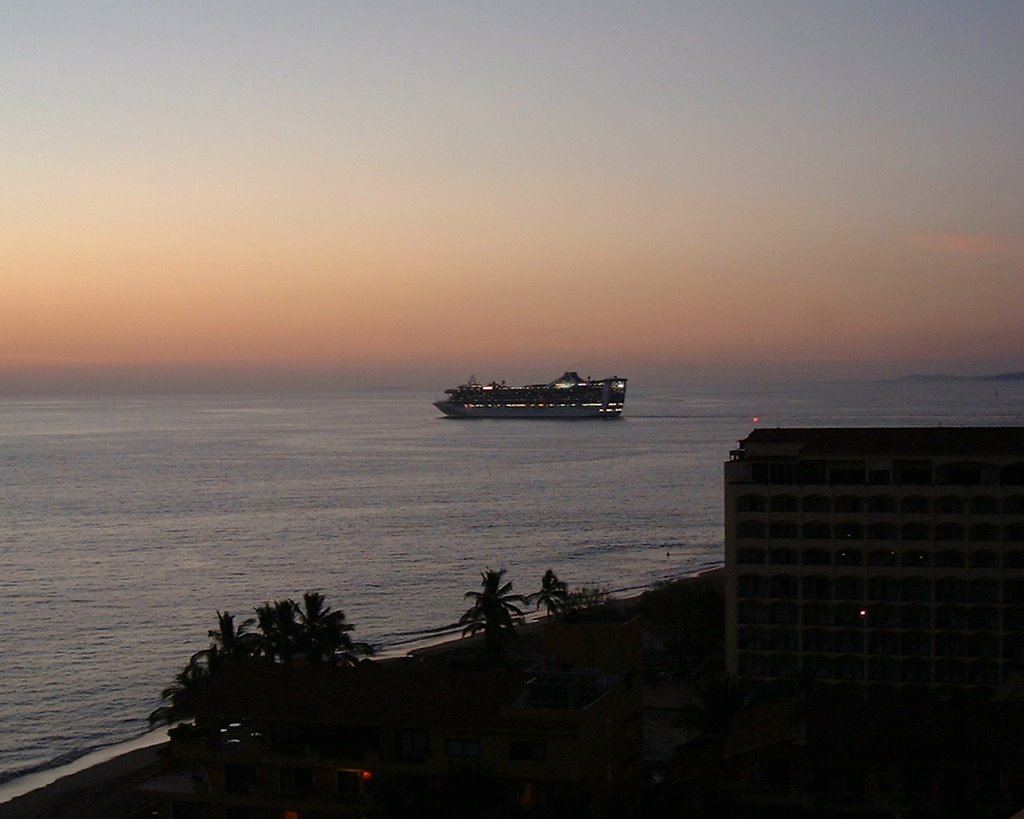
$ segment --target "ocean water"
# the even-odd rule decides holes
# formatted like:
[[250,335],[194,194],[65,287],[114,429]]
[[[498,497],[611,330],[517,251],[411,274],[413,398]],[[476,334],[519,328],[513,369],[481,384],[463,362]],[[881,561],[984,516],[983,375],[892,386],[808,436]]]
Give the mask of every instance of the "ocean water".
[[622,594],[722,564],[722,461],[753,426],[902,425],[1024,425],[1024,384],[956,381],[662,389],[633,383],[621,421],[448,421],[435,412],[431,393],[386,391],[331,395],[178,396],[0,401],[0,781],[54,766],[144,733],[160,692],[193,652],[205,646],[218,609],[245,616],[263,602],[318,589],[355,624],[355,637],[387,649],[451,631],[485,567],[506,568],[517,592],[533,592],[549,567],[572,586],[597,584]]

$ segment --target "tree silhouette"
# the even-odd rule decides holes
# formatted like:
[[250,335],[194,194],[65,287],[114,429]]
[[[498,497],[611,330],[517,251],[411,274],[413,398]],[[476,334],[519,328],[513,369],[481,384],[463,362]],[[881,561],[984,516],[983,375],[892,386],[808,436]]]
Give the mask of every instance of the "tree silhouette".
[[[291,599],[278,600],[255,608],[256,619],[247,619],[236,625],[234,616],[227,612],[217,611],[218,627],[208,631],[210,645],[192,655],[188,663],[161,694],[163,704],[149,715],[149,723],[172,722],[192,716],[196,691],[202,683],[227,663],[259,658],[264,661],[286,663],[301,659],[313,663],[355,665],[361,658],[373,654],[369,644],[353,642],[349,634],[353,629],[341,610],[332,610],[320,592],[307,592],[303,597],[301,606]],[[255,621],[259,632],[248,631]]]
[[196,691],[210,674],[209,667],[196,659],[198,655],[194,655],[188,665],[176,674],[173,683],[161,692],[162,705],[149,714],[148,719],[151,726],[162,723],[169,724],[191,716]]
[[518,605],[524,602],[522,595],[512,594],[512,583],[503,581],[506,569],[494,570],[489,568],[481,574],[481,591],[467,591],[464,597],[473,601],[472,605],[460,618],[459,624],[463,626],[463,636],[476,634],[482,630],[484,637],[484,652],[488,660],[495,662],[503,658],[508,643],[517,636],[515,629],[524,622],[523,612]]
[[541,605],[545,606],[549,617],[559,614],[566,606],[569,600],[569,596],[567,584],[560,580],[552,570],[548,569],[543,576],[541,587],[539,591],[526,596],[525,600],[527,604],[535,603],[538,610]]
[[298,647],[310,663],[355,665],[359,660],[359,656],[373,653],[366,643],[354,643],[349,636],[354,627],[348,623],[342,610],[333,610],[325,602],[324,596],[318,592],[306,592],[303,597],[303,605],[294,607],[298,626],[297,637]]

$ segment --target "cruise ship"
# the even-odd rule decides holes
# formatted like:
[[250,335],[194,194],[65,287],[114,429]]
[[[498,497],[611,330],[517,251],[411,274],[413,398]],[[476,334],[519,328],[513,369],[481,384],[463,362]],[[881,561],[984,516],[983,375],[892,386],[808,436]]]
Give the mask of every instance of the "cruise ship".
[[435,406],[446,415],[453,418],[518,418],[563,419],[618,418],[623,410],[627,379],[615,376],[601,379],[583,378],[571,371],[548,383],[522,386],[508,386],[503,382],[479,383],[472,375],[468,382],[457,387],[445,390],[448,398],[435,402]]

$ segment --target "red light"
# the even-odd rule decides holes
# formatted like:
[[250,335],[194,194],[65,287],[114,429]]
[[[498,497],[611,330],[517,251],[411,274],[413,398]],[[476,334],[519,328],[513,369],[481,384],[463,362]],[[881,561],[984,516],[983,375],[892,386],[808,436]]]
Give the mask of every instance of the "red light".
[[362,770],[360,773],[360,779],[364,782],[368,782],[373,779],[373,775],[372,771],[366,770]]

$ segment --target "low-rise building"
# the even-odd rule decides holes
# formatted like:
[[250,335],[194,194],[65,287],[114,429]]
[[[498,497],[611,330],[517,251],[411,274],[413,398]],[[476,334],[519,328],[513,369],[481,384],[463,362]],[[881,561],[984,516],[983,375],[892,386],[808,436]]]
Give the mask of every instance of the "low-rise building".
[[524,672],[428,668],[414,660],[363,662],[354,668],[240,662],[217,671],[199,697],[196,720],[172,730],[168,768],[143,787],[160,797],[164,819],[334,819],[377,816],[473,816],[488,805],[499,815],[602,815],[603,807],[630,800],[640,782],[641,740],[640,677],[550,662]]

